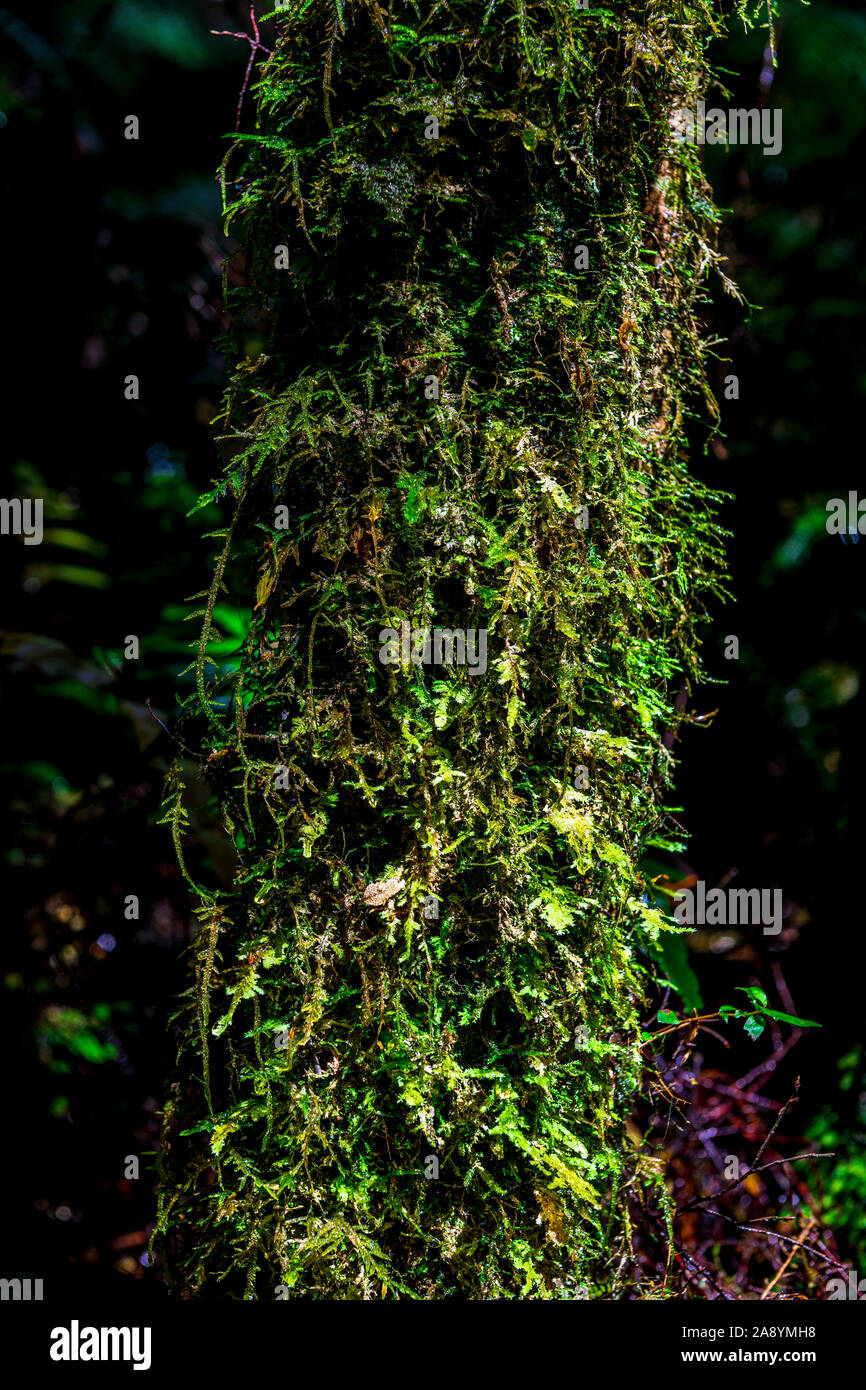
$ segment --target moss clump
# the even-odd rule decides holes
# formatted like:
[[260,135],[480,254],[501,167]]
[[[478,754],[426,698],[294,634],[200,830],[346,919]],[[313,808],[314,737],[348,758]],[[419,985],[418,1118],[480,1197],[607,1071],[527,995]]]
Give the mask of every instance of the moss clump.
[[[167,1109],[163,1191],[155,1247],[173,1285],[204,1295],[320,1298],[573,1297],[579,1285],[612,1294],[621,1190],[635,1169],[622,1121],[640,1074],[638,1016],[645,950],[664,925],[646,901],[638,860],[648,839],[663,833],[673,695],[697,673],[695,630],[721,571],[713,496],[687,472],[687,421],[708,402],[698,313],[715,215],[692,148],[674,141],[671,112],[703,96],[718,7],[703,0],[582,8],[573,0],[377,4],[375,0],[297,0],[278,15],[279,41],[259,81],[256,129],[237,138],[223,171],[229,228],[243,233],[247,284],[232,291],[231,375],[222,412],[225,470],[213,493],[230,512],[197,655],[200,749],[240,865],[231,894],[201,892],[194,984],[181,1012],[181,1083]],[[487,631],[487,673],[445,663],[382,665],[379,633],[402,625]],[[227,577],[252,618],[238,661],[219,666],[214,608]],[[184,823],[178,772],[167,800],[179,847]]]

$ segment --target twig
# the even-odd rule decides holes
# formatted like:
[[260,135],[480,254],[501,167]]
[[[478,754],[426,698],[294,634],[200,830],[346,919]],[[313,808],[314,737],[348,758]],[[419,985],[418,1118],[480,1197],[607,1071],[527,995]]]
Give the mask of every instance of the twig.
[[764,1140],[759,1150],[755,1160],[756,1165],[760,1160],[769,1143],[779,1126],[787,1111],[797,1098],[800,1085],[800,1077],[797,1076],[794,1083],[794,1087],[791,1095],[780,1111]]
[[[766,1164],[749,1168],[742,1176],[718,1193],[702,1198],[697,1198],[685,1205],[676,1209],[676,1215],[696,1208],[711,1200],[719,1200],[744,1182],[749,1176],[774,1167],[808,1158],[834,1157],[836,1152],[824,1153],[813,1152],[775,1160]],[[771,1136],[769,1134],[760,1152],[765,1150],[766,1143]]]
[[[846,1266],[840,1261],[818,1250],[813,1246],[808,1245],[791,1237],[775,1232],[774,1239],[792,1245],[804,1250],[811,1255],[816,1255],[835,1268],[847,1270]],[[735,1219],[720,1211],[709,1209],[708,1214],[716,1216],[733,1225],[738,1229],[765,1237],[767,1233],[758,1228],[744,1225]]]
[[250,5],[250,17],[253,30],[253,37],[243,32],[221,31],[210,30],[212,34],[218,36],[229,36],[234,38],[246,40],[250,45],[250,56],[237,106],[236,131],[240,130],[242,104],[247,92],[249,81],[257,52],[269,53],[273,51],[261,44],[258,25],[255,14],[254,4]]
[[[762,1292],[760,1301],[764,1300],[772,1290],[774,1286],[784,1274],[796,1254],[796,1250],[792,1249],[783,1264],[776,1273],[770,1283]],[[808,1236],[814,1228],[816,1224],[814,1218],[810,1218],[806,1228],[803,1232],[803,1236]]]
[[192,757],[196,756],[164,723],[155,712],[152,706],[149,696],[145,703],[152,717],[169,736],[183,752]]

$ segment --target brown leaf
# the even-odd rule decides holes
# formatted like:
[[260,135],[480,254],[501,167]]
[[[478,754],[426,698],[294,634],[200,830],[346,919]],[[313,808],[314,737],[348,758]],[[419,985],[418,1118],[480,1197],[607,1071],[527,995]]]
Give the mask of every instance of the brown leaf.
[[363,898],[366,905],[375,908],[380,908],[397,895],[405,885],[405,881],[399,877],[392,877],[390,879],[370,884],[364,889]]

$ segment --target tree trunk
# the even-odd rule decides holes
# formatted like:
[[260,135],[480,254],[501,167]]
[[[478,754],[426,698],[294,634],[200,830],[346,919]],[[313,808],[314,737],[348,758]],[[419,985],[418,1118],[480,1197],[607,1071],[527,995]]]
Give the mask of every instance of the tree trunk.
[[[240,863],[231,893],[201,892],[193,990],[181,1014],[180,1078],[166,1113],[161,1210],[154,1248],[173,1287],[213,1297],[447,1298],[612,1296],[623,1187],[636,1165],[623,1125],[642,1073],[638,1004],[666,922],[648,894],[639,861],[648,842],[671,833],[663,810],[677,695],[697,674],[696,629],[721,573],[713,496],[686,470],[686,420],[708,407],[697,313],[709,264],[712,213],[694,147],[676,142],[676,111],[704,95],[704,56],[720,7],[698,0],[583,8],[577,0],[455,0],[447,5],[291,0],[260,81],[255,129],[233,145],[228,229],[243,233],[247,283],[232,291],[231,371],[222,420],[226,469],[211,497],[225,497],[231,517],[204,617],[192,733]],[[221,583],[252,616],[239,664],[216,653]],[[167,805],[180,844],[185,822],[177,771]]]

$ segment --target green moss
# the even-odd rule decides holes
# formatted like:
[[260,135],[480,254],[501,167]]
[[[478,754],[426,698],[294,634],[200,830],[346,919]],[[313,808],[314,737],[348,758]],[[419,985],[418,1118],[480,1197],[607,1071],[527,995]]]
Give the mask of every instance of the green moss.
[[[638,1020],[646,948],[668,924],[647,906],[638,862],[646,841],[666,826],[662,803],[673,765],[663,735],[681,722],[672,698],[698,674],[696,629],[720,583],[722,556],[713,495],[687,471],[686,430],[710,405],[699,321],[716,216],[693,149],[672,140],[670,113],[706,93],[705,48],[718,27],[718,7],[703,0],[580,8],[575,0],[393,5],[298,0],[279,14],[280,40],[259,81],[256,129],[235,141],[223,171],[228,229],[243,236],[247,284],[232,288],[231,374],[222,415],[225,473],[205,501],[224,498],[230,516],[198,644],[198,703],[188,716],[240,865],[230,894],[201,893],[194,985],[181,1011],[180,1085],[167,1111],[160,1218],[154,1246],[173,1285],[213,1296],[354,1298],[573,1297],[580,1284],[614,1295],[621,1192],[636,1170],[623,1122],[641,1075]],[[488,671],[380,663],[379,631],[401,624],[488,630]],[[214,609],[223,586],[253,615],[239,662],[220,668]],[[185,825],[177,770],[166,803],[180,850]],[[588,269],[575,270],[575,247],[587,247]],[[274,268],[280,245],[289,247],[289,269]]]

